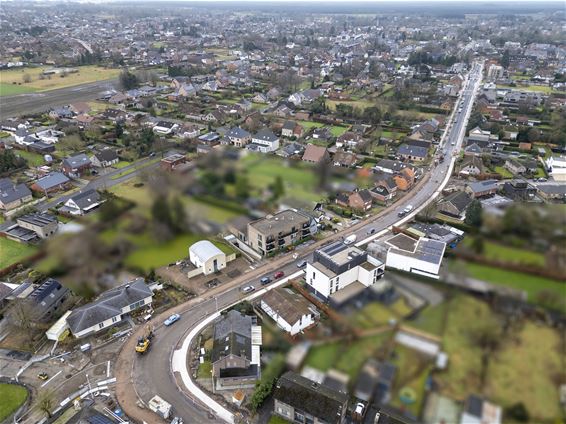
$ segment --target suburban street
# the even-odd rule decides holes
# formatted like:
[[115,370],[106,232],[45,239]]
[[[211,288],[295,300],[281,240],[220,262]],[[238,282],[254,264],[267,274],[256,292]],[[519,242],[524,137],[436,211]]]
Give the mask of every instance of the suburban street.
[[[415,188],[399,202],[377,215],[362,221],[337,234],[298,250],[299,256],[294,258],[291,253],[279,256],[260,267],[249,271],[226,285],[217,287],[209,291],[207,299],[193,299],[153,319],[159,324],[156,329],[156,337],[150,352],[144,357],[136,356],[134,348],[141,327],[127,341],[121,351],[116,364],[117,394],[120,404],[131,418],[139,421],[156,422],[158,417],[146,409],[142,409],[137,406],[140,399],[145,403],[154,395],[159,395],[174,406],[175,415],[184,419],[186,423],[216,422],[209,414],[207,407],[184,392],[178,378],[171,370],[171,358],[173,352],[191,330],[206,317],[244,298],[240,290],[243,285],[253,284],[257,288],[261,288],[259,279],[281,269],[287,275],[297,272],[297,262],[304,259],[310,260],[314,250],[323,245],[355,233],[358,243],[362,244],[381,235],[393,225],[409,218],[433,200],[446,183],[453,167],[455,156],[461,147],[467,123],[482,75],[482,65],[476,64],[468,76],[440,147],[439,151],[444,152],[445,160],[432,166]],[[180,313],[182,319],[171,327],[165,327],[161,324],[165,317],[175,312]],[[414,212],[401,220],[397,214],[410,203],[414,208]],[[456,111],[461,104],[462,111]],[[369,238],[370,229],[373,235]]]
[[105,91],[112,89],[117,80],[113,79],[90,83],[42,92],[22,94],[2,97],[0,103],[0,120],[24,114],[28,114],[40,112],[45,112],[54,107],[68,104],[79,101],[83,102],[96,99]]

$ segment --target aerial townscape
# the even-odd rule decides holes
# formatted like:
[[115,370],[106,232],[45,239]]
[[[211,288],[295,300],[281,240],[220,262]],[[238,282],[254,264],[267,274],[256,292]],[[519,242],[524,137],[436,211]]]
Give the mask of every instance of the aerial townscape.
[[0,7],[0,423],[45,424],[288,424],[566,424],[566,9],[564,1],[315,1],[5,0]]

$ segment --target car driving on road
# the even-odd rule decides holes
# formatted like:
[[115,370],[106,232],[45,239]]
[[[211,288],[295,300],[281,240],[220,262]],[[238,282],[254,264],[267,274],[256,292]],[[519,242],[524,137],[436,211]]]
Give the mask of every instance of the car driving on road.
[[180,315],[178,314],[173,314],[167,318],[164,322],[165,327],[166,326],[169,326],[176,322],[180,319]]
[[302,260],[297,263],[297,267],[299,268],[303,268],[306,267],[307,263],[307,261],[306,260]]
[[255,289],[255,287],[251,285],[247,285],[249,286],[246,286],[241,289],[243,293],[250,293],[254,291]]
[[271,283],[271,278],[267,277],[264,277],[260,279],[260,283],[263,285],[267,285],[267,284]]
[[283,271],[279,271],[275,273],[273,277],[275,279],[279,279],[283,277],[285,275]]

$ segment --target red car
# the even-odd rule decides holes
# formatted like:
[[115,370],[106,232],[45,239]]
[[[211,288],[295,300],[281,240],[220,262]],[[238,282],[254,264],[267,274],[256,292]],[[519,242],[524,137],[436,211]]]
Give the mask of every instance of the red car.
[[279,271],[275,273],[273,277],[275,278],[273,279],[279,279],[283,277],[285,275],[283,271]]

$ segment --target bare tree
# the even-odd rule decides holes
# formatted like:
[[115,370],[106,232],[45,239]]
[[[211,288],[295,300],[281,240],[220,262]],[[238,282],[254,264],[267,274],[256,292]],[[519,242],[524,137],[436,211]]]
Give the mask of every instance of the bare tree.
[[31,75],[26,73],[22,77],[23,82],[26,83],[30,83],[32,80]]
[[53,393],[50,391],[44,391],[39,395],[38,402],[38,406],[41,411],[48,417],[46,418],[51,418],[52,416],[52,411],[54,404],[54,400]]
[[8,318],[8,322],[20,329],[29,335],[31,332],[33,325],[33,308],[30,302],[24,299],[18,299],[13,302],[13,306],[9,309],[7,314]]

